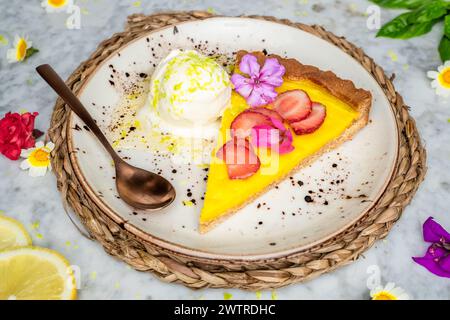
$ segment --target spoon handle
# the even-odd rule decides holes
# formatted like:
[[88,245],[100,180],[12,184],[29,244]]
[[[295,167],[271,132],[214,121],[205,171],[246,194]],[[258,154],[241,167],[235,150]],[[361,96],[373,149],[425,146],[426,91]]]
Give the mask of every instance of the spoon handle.
[[44,64],[37,67],[36,70],[38,73],[68,105],[76,115],[81,118],[87,126],[94,134],[106,149],[115,161],[119,161],[123,160],[119,157],[89,113],[71,90],[59,76],[50,65]]

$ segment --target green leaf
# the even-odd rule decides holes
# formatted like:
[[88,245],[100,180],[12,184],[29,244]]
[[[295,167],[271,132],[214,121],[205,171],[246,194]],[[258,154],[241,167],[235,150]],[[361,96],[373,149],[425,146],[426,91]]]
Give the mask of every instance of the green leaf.
[[440,20],[438,19],[422,23],[414,24],[409,22],[410,17],[415,13],[413,12],[407,12],[395,18],[386,24],[381,28],[377,34],[377,37],[386,37],[400,39],[407,39],[425,34],[432,30],[432,27]]
[[379,31],[377,34],[378,37],[390,37],[394,38],[403,30],[407,28],[409,24],[408,19],[408,18],[411,14],[412,13],[408,12],[398,16],[389,22],[384,25]]
[[31,47],[29,48],[28,48],[26,52],[25,59],[27,59],[36,53],[40,51],[37,48]]
[[440,0],[436,0],[432,2],[424,5],[419,8],[411,13],[411,14],[408,18],[408,22],[412,24],[425,23],[437,19],[441,18],[447,14],[447,7],[448,3],[443,2]]
[[400,8],[409,9],[416,9],[425,4],[434,0],[371,0],[371,2],[375,3],[380,6],[382,7],[389,8],[393,8],[402,9]]
[[441,59],[443,62],[448,61],[450,60],[450,38],[444,35],[440,43],[439,47],[439,51]]
[[448,37],[450,38],[450,14],[445,17],[444,34]]

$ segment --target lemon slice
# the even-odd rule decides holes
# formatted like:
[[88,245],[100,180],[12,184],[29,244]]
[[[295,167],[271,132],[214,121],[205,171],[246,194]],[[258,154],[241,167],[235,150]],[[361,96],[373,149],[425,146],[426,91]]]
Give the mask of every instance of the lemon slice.
[[31,238],[22,224],[16,220],[2,215],[0,215],[0,250],[8,249],[23,246],[30,246],[32,242]]
[[71,267],[66,259],[58,253],[52,250],[36,247],[23,247],[21,248],[5,250],[0,252],[0,300],[6,299],[15,300],[72,300],[76,298],[76,293],[75,278]]

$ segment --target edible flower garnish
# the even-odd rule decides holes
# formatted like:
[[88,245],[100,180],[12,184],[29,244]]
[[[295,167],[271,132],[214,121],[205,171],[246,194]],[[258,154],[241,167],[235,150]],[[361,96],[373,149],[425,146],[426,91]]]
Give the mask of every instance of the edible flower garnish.
[[434,221],[432,217],[429,217],[423,225],[423,236],[425,241],[433,244],[428,249],[424,257],[413,257],[412,259],[417,263],[421,265],[437,276],[450,278],[450,235],[441,225]]
[[71,0],[45,0],[41,2],[41,6],[49,13],[58,12],[65,10],[71,5],[73,1]]
[[35,134],[41,134],[34,127],[35,117],[39,114],[36,112],[32,113],[28,112],[21,114],[8,112],[3,119],[0,119],[0,153],[12,160],[18,160],[22,149],[26,149],[35,146]]
[[11,63],[20,62],[25,60],[33,55],[39,51],[39,50],[33,47],[32,46],[32,42],[28,40],[28,37],[24,36],[17,36],[16,34],[14,42],[14,48],[7,50],[7,59],[9,63]]
[[437,71],[428,71],[427,76],[433,80],[431,83],[432,88],[436,89],[436,94],[440,96],[446,97],[450,97],[450,61],[446,61],[444,65],[440,66]]
[[49,141],[46,145],[41,141],[36,143],[36,147],[32,149],[23,150],[20,157],[26,158],[20,165],[21,169],[25,170],[29,170],[29,175],[33,177],[42,176],[46,175],[47,169],[51,170],[50,155],[51,152],[55,147],[53,143]]
[[251,54],[247,54],[242,57],[239,67],[239,71],[249,76],[247,77],[237,73],[233,74],[231,80],[237,92],[244,97],[249,105],[254,107],[266,105],[274,101],[278,94],[275,90],[275,88],[281,86],[283,82],[283,76],[285,72],[284,66],[280,64],[276,58],[267,58],[262,68],[261,68],[255,56]]
[[284,126],[283,123],[276,119],[271,117],[270,119],[272,122],[273,126],[263,125],[258,125],[253,128],[251,135],[251,141],[254,146],[260,147],[264,147],[269,148],[281,154],[285,154],[290,152],[294,150],[294,146],[292,144],[293,139],[291,131]]
[[396,284],[392,282],[388,282],[383,288],[383,286],[379,286],[371,290],[370,294],[373,301],[374,300],[409,300],[409,296],[402,288],[394,286]]

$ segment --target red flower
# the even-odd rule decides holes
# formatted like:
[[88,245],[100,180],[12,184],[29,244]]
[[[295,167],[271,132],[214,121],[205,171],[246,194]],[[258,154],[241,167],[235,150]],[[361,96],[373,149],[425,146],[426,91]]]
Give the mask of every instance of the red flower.
[[28,112],[23,114],[8,112],[4,118],[0,120],[0,153],[12,160],[18,160],[22,149],[26,149],[35,146],[35,141],[33,134],[35,118],[38,114],[37,112],[31,113]]

